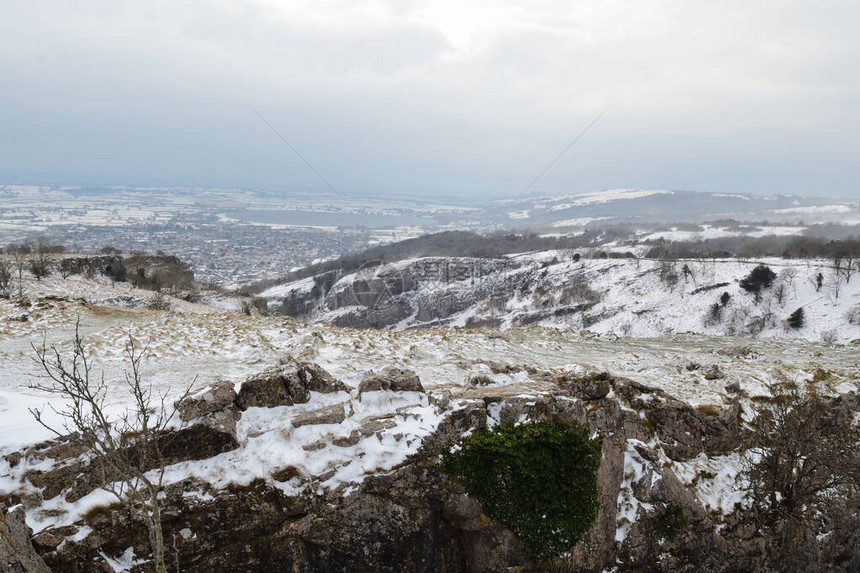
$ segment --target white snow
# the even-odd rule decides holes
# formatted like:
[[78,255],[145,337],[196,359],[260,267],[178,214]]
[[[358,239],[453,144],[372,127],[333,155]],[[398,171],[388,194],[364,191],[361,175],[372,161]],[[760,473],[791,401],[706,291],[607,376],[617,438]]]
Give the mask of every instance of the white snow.
[[848,213],[852,211],[852,205],[842,204],[831,204],[829,205],[819,205],[787,208],[772,210],[773,213],[786,214],[797,213],[804,214],[819,214]]
[[99,554],[111,568],[114,573],[123,573],[130,572],[137,565],[146,563],[146,559],[135,559],[133,547],[130,547],[125,550],[123,554],[115,558],[111,558],[101,551],[99,551]]
[[654,195],[667,194],[673,194],[674,192],[670,190],[648,190],[626,189],[616,189],[614,190],[596,191],[554,198],[550,202],[568,199],[568,202],[554,204],[550,209],[552,211],[558,211],[586,205],[607,203],[615,201],[635,199]]
[[615,541],[620,543],[626,539],[632,524],[637,521],[641,509],[647,511],[654,509],[652,505],[638,500],[632,493],[632,484],[638,482],[650,471],[650,462],[645,461],[634,449],[628,449],[624,453],[623,479],[617,501],[616,528]]
[[508,218],[514,220],[529,219],[529,210],[524,210],[522,211],[514,211],[508,212]]
[[561,220],[553,222],[551,226],[556,228],[563,227],[583,227],[593,222],[603,220],[609,219],[609,217],[580,217],[576,218],[573,218]]

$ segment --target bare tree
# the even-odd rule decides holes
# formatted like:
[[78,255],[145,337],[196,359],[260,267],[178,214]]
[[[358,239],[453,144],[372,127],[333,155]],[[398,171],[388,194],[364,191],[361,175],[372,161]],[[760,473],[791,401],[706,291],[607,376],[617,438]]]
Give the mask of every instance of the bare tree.
[[750,425],[750,442],[744,460],[741,476],[746,481],[752,516],[760,526],[775,533],[783,543],[793,541],[806,528],[813,527],[817,516],[828,513],[832,503],[837,503],[860,485],[860,459],[857,448],[860,432],[852,410],[838,399],[826,399],[814,393],[804,393],[792,382],[771,388],[774,397],[758,407],[757,415]]
[[63,250],[62,246],[56,245],[48,239],[44,237],[39,237],[34,240],[30,240],[26,241],[29,269],[37,281],[50,275],[53,270],[57,254]]
[[[838,268],[835,269],[835,274],[833,283],[832,288],[835,298],[835,300],[838,300],[841,288],[840,272]],[[834,307],[836,304],[834,300]]]
[[4,259],[0,259],[0,296],[10,297],[12,288],[11,283],[13,275],[12,270],[12,266],[8,260]]
[[833,260],[833,267],[837,277],[841,275],[845,277],[846,284],[850,283],[850,279],[857,268],[858,248],[856,241],[846,241],[845,244],[840,245],[831,256]]
[[679,278],[675,268],[674,262],[666,260],[661,260],[659,266],[659,277],[661,282],[671,291],[674,289],[678,282]]
[[17,277],[17,297],[22,298],[24,293],[23,286],[23,275],[28,267],[28,259],[27,261],[28,248],[23,244],[10,244],[7,248],[7,252],[13,256],[13,265],[15,269]]
[[[162,488],[166,464],[164,450],[168,428],[175,412],[175,406],[168,407],[167,394],[154,395],[151,386],[143,384],[141,373],[141,362],[147,351],[147,346],[140,347],[130,335],[124,352],[130,368],[124,375],[125,386],[133,403],[121,416],[112,420],[105,411],[108,384],[103,375],[94,377],[92,362],[77,325],[71,357],[64,357],[57,345],[34,347],[37,361],[47,382],[32,386],[57,396],[64,402],[60,408],[51,407],[61,420],[61,427],[51,427],[43,415],[44,409],[29,409],[37,421],[57,436],[67,436],[84,447],[92,458],[92,464],[101,474],[101,487],[113,495],[137,518],[143,521],[148,529],[156,573],[166,573],[164,541],[161,522],[162,508],[158,495]],[[192,382],[175,403],[179,402],[191,393]]]
[[779,305],[783,307],[783,303],[786,296],[786,287],[784,283],[778,283],[774,288],[773,293],[774,297]]
[[790,286],[792,285],[793,281],[797,274],[797,271],[795,267],[790,266],[782,269],[778,274],[779,278],[786,282]]

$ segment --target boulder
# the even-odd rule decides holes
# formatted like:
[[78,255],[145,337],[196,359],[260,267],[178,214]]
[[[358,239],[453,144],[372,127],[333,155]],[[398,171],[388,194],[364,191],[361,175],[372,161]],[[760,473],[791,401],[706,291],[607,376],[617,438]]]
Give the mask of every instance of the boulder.
[[606,372],[597,372],[581,376],[569,374],[558,381],[559,386],[572,396],[586,400],[599,400],[607,396],[611,389],[612,377]]
[[236,405],[241,410],[245,410],[250,407],[273,407],[285,405],[292,405],[297,402],[301,403],[309,400],[309,393],[304,393],[300,395],[295,394],[291,395],[287,387],[287,381],[288,375],[284,369],[269,369],[246,380],[242,384],[237,396]]
[[488,386],[493,384],[496,382],[491,378],[484,374],[475,374],[469,377],[469,384],[473,386]]
[[336,404],[336,405],[301,414],[292,419],[292,423],[295,428],[307,425],[339,424],[345,420],[344,404]]
[[32,532],[26,524],[24,511],[21,506],[17,506],[10,510],[0,509],[0,573],[51,573],[51,571],[40,556],[36,552],[31,541]]
[[176,405],[179,416],[182,421],[188,421],[210,413],[217,412],[233,405],[237,396],[232,381],[220,380],[200,391],[184,399]]
[[239,447],[236,431],[236,424],[241,414],[233,409],[229,409],[210,414],[202,418],[199,422],[187,427],[166,434],[162,437],[163,443],[163,452],[167,463],[175,463],[181,461],[206,459],[234,449]]
[[703,375],[706,380],[716,380],[724,378],[725,375],[721,369],[717,364],[713,364],[703,372]]
[[382,390],[401,391],[412,391],[423,392],[425,391],[418,376],[414,371],[393,367],[389,367],[377,374],[368,374],[362,381],[359,386],[359,393]]
[[302,363],[279,368],[272,368],[249,378],[242,383],[240,390],[236,399],[236,404],[240,410],[245,410],[249,407],[264,407],[289,406],[299,403],[307,403],[310,399],[310,391],[328,393],[349,390],[346,386],[335,379],[326,371],[316,364]]
[[300,363],[297,367],[297,374],[308,390],[323,393],[331,393],[341,391],[348,392],[350,388],[336,379],[327,371],[315,363]]

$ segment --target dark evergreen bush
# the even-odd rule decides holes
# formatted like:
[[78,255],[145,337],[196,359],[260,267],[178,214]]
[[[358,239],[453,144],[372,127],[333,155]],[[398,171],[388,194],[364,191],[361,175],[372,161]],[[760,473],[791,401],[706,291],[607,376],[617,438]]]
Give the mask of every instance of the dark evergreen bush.
[[805,315],[802,307],[796,310],[790,315],[788,319],[788,323],[789,327],[796,329],[802,328],[805,323]]
[[740,281],[740,285],[746,292],[758,293],[763,289],[770,287],[776,278],[776,274],[771,269],[765,265],[757,265],[745,278]]
[[460,448],[445,455],[442,462],[443,469],[454,479],[464,485],[468,493],[482,504],[485,514],[499,521],[516,533],[532,558],[540,560],[555,557],[569,550],[591,526],[600,508],[596,475],[601,459],[601,438],[589,439],[587,431],[583,428],[551,422],[541,422],[533,424],[480,429],[460,444]]

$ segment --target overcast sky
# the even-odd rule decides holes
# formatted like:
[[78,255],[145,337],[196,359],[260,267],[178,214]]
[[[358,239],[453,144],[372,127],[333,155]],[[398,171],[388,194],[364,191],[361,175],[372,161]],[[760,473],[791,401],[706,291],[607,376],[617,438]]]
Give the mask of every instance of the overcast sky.
[[596,116],[607,111],[531,190],[575,192],[607,188],[662,188],[728,192],[783,193],[860,197],[860,4],[855,1],[689,1],[452,0],[436,1],[376,0],[69,1],[7,0],[0,5],[0,181],[7,182],[222,185],[292,189],[323,185],[254,112],[259,112],[340,192],[374,191],[506,197],[519,194]]

